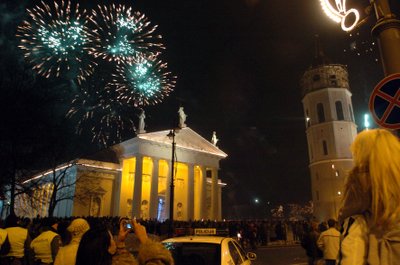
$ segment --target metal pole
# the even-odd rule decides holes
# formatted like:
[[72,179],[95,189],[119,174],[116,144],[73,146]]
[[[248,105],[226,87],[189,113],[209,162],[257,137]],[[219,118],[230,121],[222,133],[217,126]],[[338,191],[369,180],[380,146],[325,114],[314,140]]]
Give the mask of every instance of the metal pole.
[[377,38],[384,72],[384,75],[387,76],[396,73],[400,73],[400,20],[397,19],[395,15],[391,12],[389,4],[387,0],[372,0],[370,1],[373,5],[377,21],[371,32]]
[[173,130],[170,132],[172,135],[172,152],[171,167],[171,171],[170,190],[170,196],[169,215],[170,223],[169,232],[169,236],[172,237],[173,235],[173,223],[174,203],[174,170],[175,150],[175,130]]

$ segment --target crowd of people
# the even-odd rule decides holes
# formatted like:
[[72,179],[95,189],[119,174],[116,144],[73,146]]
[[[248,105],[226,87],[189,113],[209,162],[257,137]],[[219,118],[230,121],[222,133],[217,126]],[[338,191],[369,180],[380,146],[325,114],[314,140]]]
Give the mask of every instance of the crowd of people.
[[338,220],[340,232],[336,229],[335,220],[328,221],[329,229],[325,231],[315,223],[311,225],[302,240],[302,244],[309,259],[309,265],[315,265],[323,261],[328,265],[334,264],[343,265],[391,265],[400,264],[400,142],[398,137],[388,130],[382,129],[364,130],[358,134],[351,146],[353,158],[353,167],[346,180],[345,185],[343,205],[339,213]]
[[[312,220],[306,221],[267,220],[227,221],[219,222],[208,220],[184,222],[176,221],[172,223],[153,220],[141,220],[140,223],[126,218],[112,217],[36,218],[19,218],[12,214],[7,217],[4,224],[0,223],[0,264],[9,265],[35,264],[33,265],[49,264],[60,265],[79,264],[174,264],[170,253],[159,241],[171,234],[171,226],[176,235],[182,234],[192,234],[196,228],[215,228],[219,231],[225,231],[225,235],[237,238],[245,248],[255,249],[260,245],[267,245],[273,241],[282,244],[300,243],[305,250],[309,265],[316,265],[322,263],[329,265],[400,265],[400,141],[395,135],[383,128],[360,132],[351,147],[353,155],[354,165],[346,180],[343,204],[338,217],[338,223],[333,218],[321,223]],[[139,246],[134,250],[126,244],[133,231]],[[129,223],[134,229],[126,227]]]
[[[157,240],[149,238],[145,227],[136,221],[125,218],[80,218],[36,218],[32,220],[25,218],[19,218],[11,213],[5,220],[4,227],[0,229],[0,265],[42,265],[46,264],[63,265],[85,265],[89,264],[110,265],[125,265],[148,264],[169,265],[174,263],[170,252]],[[124,243],[132,231],[139,243],[137,255],[133,256]]]

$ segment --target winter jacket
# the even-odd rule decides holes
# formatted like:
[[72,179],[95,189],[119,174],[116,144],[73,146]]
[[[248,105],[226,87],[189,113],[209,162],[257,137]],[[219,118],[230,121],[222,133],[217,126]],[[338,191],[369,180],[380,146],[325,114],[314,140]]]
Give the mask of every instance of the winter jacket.
[[368,253],[368,265],[396,265],[400,264],[400,223],[396,227],[392,228],[388,231],[380,232],[382,231],[375,231],[374,229],[370,229],[368,239],[368,246],[369,244]]
[[314,231],[311,231],[304,234],[302,239],[301,242],[301,246],[305,249],[306,253],[307,256],[313,258],[322,258],[323,255],[321,250],[319,249],[317,245],[317,241],[319,236],[318,232]]
[[366,221],[363,215],[355,215],[345,219],[342,229],[339,260],[339,265],[367,265],[368,240],[368,229]]
[[76,257],[80,241],[81,238],[74,238],[69,244],[64,246],[60,248],[55,259],[54,265],[75,265],[76,263]]
[[172,256],[169,250],[166,249],[161,243],[153,241],[149,239],[146,243],[140,245],[137,259],[134,258],[130,253],[125,250],[113,256],[112,261],[112,265],[173,265],[174,263]]
[[324,259],[329,260],[335,260],[338,258],[340,242],[340,233],[336,228],[332,227],[327,230],[322,232],[319,237],[317,243],[318,247],[323,251],[323,255]]

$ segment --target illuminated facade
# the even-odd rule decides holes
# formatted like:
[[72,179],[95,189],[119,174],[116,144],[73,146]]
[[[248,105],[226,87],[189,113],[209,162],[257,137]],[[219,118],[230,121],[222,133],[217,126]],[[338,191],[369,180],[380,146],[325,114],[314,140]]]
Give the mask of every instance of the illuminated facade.
[[301,80],[301,84],[303,95],[302,101],[304,110],[306,125],[306,133],[308,145],[311,179],[311,187],[314,206],[314,216],[321,221],[325,221],[329,218],[337,218],[342,199],[344,182],[346,176],[348,172],[352,167],[352,158],[350,150],[350,146],[357,134],[357,127],[354,121],[354,116],[348,80],[348,74],[346,66],[342,65],[329,63],[319,47],[318,44],[315,59],[312,67],[305,72]]
[[[69,187],[69,194],[73,195],[73,199],[60,202],[54,212],[54,216],[124,216],[142,218],[164,220],[169,218],[171,172],[172,140],[167,137],[169,130],[141,134],[136,137],[116,145],[88,159],[80,159],[71,164],[60,166],[57,171],[66,170],[65,182]],[[187,127],[175,131],[175,137],[176,147],[174,173],[174,220],[195,220],[204,219],[221,220],[221,190],[224,185],[218,177],[219,161],[227,156],[222,150]],[[31,198],[20,196],[17,200],[17,214],[25,216],[47,215],[48,201],[52,191],[51,185],[48,181],[51,177],[51,171],[35,177],[44,179],[42,187],[36,191],[38,200],[36,207],[23,207]]]
[[[140,134],[135,138],[124,142],[113,147],[119,158],[122,171],[117,180],[116,200],[114,202],[115,215],[148,218],[156,218],[160,220],[168,219],[170,199],[172,140],[167,137],[169,130],[156,132]],[[176,159],[174,169],[174,220],[188,220],[211,219],[221,220],[221,189],[224,184],[218,178],[219,161],[227,156],[224,152],[189,128],[185,127],[176,132],[175,140],[176,144]]]

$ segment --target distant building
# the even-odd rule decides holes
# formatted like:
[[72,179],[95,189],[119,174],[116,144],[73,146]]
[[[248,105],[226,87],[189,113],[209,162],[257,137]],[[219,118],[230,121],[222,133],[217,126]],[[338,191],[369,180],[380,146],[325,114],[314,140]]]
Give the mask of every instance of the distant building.
[[[168,136],[169,130],[154,132],[140,133],[134,138],[123,142],[90,157],[77,160],[36,176],[36,179],[42,178],[42,183],[31,198],[25,195],[17,197],[16,206],[16,214],[33,217],[37,215],[46,216],[48,207],[48,198],[52,195],[53,186],[50,182],[52,174],[58,174],[65,173],[63,185],[69,187],[62,192],[74,198],[60,201],[55,209],[54,216],[126,216],[147,219],[151,218],[161,220],[169,219],[172,146],[172,141]],[[227,156],[223,151],[188,127],[184,126],[175,130],[175,137],[176,147],[174,172],[174,220],[194,220],[204,219],[221,220],[221,190],[224,185],[218,177],[219,161]]]
[[315,57],[312,65],[304,74],[301,79],[302,99],[305,117],[306,133],[309,155],[309,166],[311,175],[312,195],[314,206],[314,215],[321,221],[331,218],[337,218],[343,195],[344,180],[348,172],[352,167],[352,158],[350,146],[357,134],[357,127],[354,121],[354,117],[348,78],[348,74],[346,66],[338,64],[331,64],[324,54],[317,40]]

